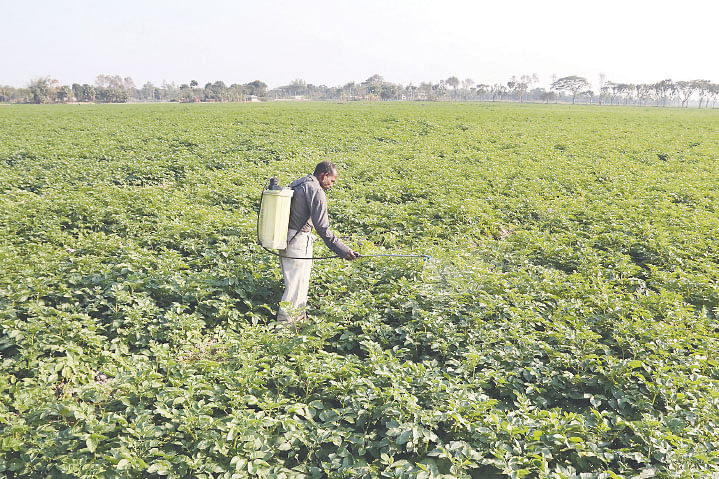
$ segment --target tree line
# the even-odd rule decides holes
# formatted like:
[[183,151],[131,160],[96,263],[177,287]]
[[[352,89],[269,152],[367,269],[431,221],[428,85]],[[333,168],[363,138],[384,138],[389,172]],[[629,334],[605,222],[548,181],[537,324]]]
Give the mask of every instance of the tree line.
[[159,87],[149,81],[137,88],[132,78],[115,75],[98,75],[94,84],[81,84],[63,85],[50,77],[43,77],[32,80],[26,88],[0,86],[0,103],[115,103],[138,102],[231,102],[285,100],[384,101],[470,101],[561,102],[622,105],[698,107],[703,108],[715,108],[719,94],[719,85],[708,80],[675,81],[667,79],[652,83],[624,83],[608,81],[605,75],[599,75],[598,91],[593,91],[590,82],[584,77],[574,75],[558,78],[554,75],[548,88],[540,87],[537,75],[512,76],[506,83],[481,84],[469,78],[462,80],[455,76],[436,82],[422,82],[418,85],[387,82],[381,75],[376,74],[359,83],[350,82],[340,86],[313,85],[301,79],[294,80],[288,84],[270,90],[264,82],[257,80],[243,84],[226,84],[221,80],[200,86],[196,79],[180,85],[164,82]]

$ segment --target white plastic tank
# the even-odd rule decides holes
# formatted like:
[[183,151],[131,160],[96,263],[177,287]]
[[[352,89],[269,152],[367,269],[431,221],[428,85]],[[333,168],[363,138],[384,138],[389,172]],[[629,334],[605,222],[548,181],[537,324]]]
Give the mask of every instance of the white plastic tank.
[[259,220],[259,243],[266,248],[280,250],[286,248],[291,200],[294,192],[289,188],[279,188],[277,189],[267,189],[263,191],[261,205]]

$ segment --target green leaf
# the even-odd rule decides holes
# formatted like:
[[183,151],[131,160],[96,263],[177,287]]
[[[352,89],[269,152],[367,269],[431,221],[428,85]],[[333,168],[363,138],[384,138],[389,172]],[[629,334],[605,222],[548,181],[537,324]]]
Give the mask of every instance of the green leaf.
[[643,365],[642,361],[638,360],[634,359],[636,360],[631,360],[627,365],[628,368],[630,369],[634,369],[642,367]]
[[396,439],[396,444],[401,445],[407,443],[412,435],[412,430],[410,429],[411,430],[406,430],[401,433]]
[[90,434],[86,439],[86,445],[88,449],[91,453],[95,453],[100,440],[103,437],[97,434]]
[[153,463],[148,467],[147,472],[150,473],[155,473],[159,475],[168,475],[170,470],[171,466],[169,462],[165,460],[160,460]]

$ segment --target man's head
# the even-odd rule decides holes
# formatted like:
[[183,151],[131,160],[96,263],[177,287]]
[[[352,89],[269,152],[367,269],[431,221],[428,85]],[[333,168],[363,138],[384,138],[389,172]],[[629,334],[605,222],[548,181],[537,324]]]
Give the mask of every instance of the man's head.
[[323,190],[327,190],[331,188],[338,177],[338,173],[336,167],[332,162],[328,161],[322,161],[315,167],[314,175],[318,180]]

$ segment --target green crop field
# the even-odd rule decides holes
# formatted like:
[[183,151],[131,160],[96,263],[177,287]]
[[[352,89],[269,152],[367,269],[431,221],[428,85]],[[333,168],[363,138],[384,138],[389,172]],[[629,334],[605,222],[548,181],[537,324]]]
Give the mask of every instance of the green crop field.
[[[719,470],[719,111],[558,105],[269,103],[265,104],[5,106],[0,109],[0,473],[9,478],[382,478],[712,478]],[[287,184],[327,158],[338,165],[341,179],[328,194],[331,225],[358,252],[428,254],[431,260],[376,258],[316,261],[310,289],[309,320],[296,329],[274,321],[283,286],[277,259],[256,246],[256,212],[261,189],[271,175]],[[329,253],[319,241],[315,253]]]

